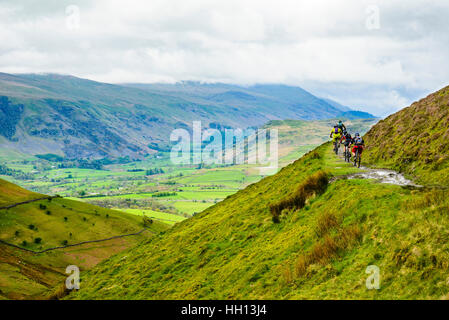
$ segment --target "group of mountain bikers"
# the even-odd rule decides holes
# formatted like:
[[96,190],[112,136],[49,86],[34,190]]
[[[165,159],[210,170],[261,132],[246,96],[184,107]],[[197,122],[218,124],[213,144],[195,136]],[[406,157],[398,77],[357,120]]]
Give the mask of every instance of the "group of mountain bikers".
[[[354,137],[348,132],[345,126],[341,120],[333,128],[330,134],[330,138],[332,139],[335,153],[338,154],[338,150],[341,144],[343,144],[345,149],[344,150],[345,161],[350,162],[351,160],[351,153],[353,158],[354,164],[360,166],[361,159],[361,155],[363,151],[365,146],[363,138],[361,137],[359,133],[355,133]],[[348,151],[351,150],[351,152]]]

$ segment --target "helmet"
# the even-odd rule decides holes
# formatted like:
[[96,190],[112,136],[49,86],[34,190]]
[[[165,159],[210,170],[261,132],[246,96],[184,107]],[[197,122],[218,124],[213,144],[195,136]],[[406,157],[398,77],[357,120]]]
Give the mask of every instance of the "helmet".
[[356,132],[355,137],[359,137],[360,135],[361,134],[357,133]]
[[339,124],[342,124],[342,120],[339,120]]

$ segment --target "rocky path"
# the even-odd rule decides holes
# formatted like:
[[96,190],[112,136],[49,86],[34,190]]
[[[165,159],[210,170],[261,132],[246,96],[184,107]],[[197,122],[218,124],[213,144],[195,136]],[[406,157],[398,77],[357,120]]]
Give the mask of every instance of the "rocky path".
[[[374,179],[380,183],[389,184],[419,188],[423,187],[404,177],[404,175],[400,173],[393,170],[385,169],[377,169],[361,166],[360,168],[360,172],[355,173],[341,176],[334,177],[330,182],[342,179]],[[344,160],[339,153],[339,157],[344,161]]]

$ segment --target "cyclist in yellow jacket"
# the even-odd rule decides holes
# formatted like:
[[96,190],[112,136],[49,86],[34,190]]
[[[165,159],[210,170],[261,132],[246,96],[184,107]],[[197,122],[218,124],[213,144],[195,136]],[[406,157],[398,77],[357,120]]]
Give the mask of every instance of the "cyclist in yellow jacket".
[[330,138],[332,138],[332,140],[334,148],[334,152],[338,155],[338,152],[340,144],[340,140],[342,136],[342,129],[337,125],[335,125],[330,134]]
[[333,129],[332,129],[330,134],[330,138],[332,138],[333,143],[336,143],[334,142],[339,141],[342,136],[342,129],[337,125],[335,125]]

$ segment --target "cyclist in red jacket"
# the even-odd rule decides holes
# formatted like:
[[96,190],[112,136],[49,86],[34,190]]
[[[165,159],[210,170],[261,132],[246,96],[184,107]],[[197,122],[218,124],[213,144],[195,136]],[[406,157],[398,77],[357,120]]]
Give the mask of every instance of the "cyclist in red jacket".
[[352,155],[355,157],[356,150],[358,150],[361,159],[361,157],[362,153],[364,149],[365,145],[363,138],[362,137],[361,138],[359,133],[356,133],[354,138],[353,141]]

